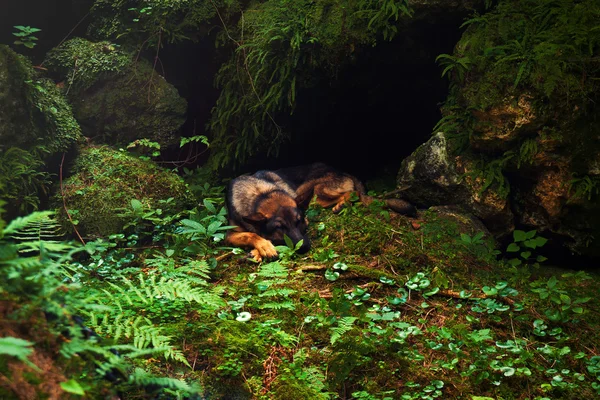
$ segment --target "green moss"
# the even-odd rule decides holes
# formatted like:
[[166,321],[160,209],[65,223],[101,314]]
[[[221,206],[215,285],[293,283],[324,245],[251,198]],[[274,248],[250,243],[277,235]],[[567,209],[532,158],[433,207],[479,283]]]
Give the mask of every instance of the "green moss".
[[573,108],[589,110],[598,96],[600,67],[593,61],[600,41],[600,33],[594,28],[600,15],[600,8],[596,1],[588,0],[575,3],[567,0],[548,2],[536,0],[504,0],[495,9],[481,16],[477,15],[470,20],[468,28],[457,45],[453,56],[468,63],[467,73],[459,74],[458,65],[451,69],[450,75],[454,85],[450,96],[466,109],[483,111],[505,104],[507,99],[528,92],[535,100],[535,115],[563,113],[571,119],[581,113],[573,113]]
[[[152,209],[161,208],[167,213],[180,211],[193,205],[193,199],[182,179],[175,174],[159,167],[152,162],[140,159],[123,152],[106,147],[88,147],[83,149],[76,159],[73,168],[73,175],[64,181],[64,200],[69,211],[77,210],[74,218],[79,220],[78,230],[84,235],[92,237],[105,236],[119,232],[127,220],[118,216],[120,208],[128,208],[132,199],[137,199]],[[70,226],[62,207],[58,210],[62,221],[66,228]],[[172,198],[176,200],[167,206],[159,204],[159,200]],[[62,200],[57,198],[56,203],[62,205]]]
[[38,140],[47,151],[54,153],[67,151],[73,144],[82,140],[81,129],[78,123],[75,119],[70,105],[51,80],[47,79],[40,79],[30,83],[32,103],[37,108],[36,117],[38,124],[46,134],[42,140]]
[[0,149],[9,144],[13,146],[23,145],[27,142],[34,143],[39,131],[33,123],[33,111],[29,104],[28,97],[29,88],[26,82],[32,80],[34,75],[30,64],[26,58],[16,53],[7,46],[0,44],[0,122]]
[[58,80],[64,80],[69,91],[86,89],[103,79],[111,78],[124,72],[133,64],[132,54],[121,50],[117,46],[105,41],[95,43],[81,38],[74,38],[53,49],[47,54],[44,64]]
[[107,42],[94,43],[84,39],[76,38],[51,51],[47,56],[46,65],[55,79],[64,81],[65,90],[73,107],[75,116],[84,128],[84,135],[99,143],[125,146],[137,139],[144,138],[157,142],[164,146],[175,143],[177,131],[185,121],[187,106],[186,101],[180,97],[176,89],[165,81],[146,60],[133,61],[133,54],[126,52]]
[[36,210],[40,202],[40,195],[46,194],[50,176],[44,163],[51,155],[65,151],[82,138],[80,128],[73,116],[71,108],[64,97],[50,80],[39,78],[37,73],[26,58],[16,53],[6,46],[0,45],[0,122],[0,198],[10,202],[7,207],[8,217]]
[[50,80],[39,78],[28,60],[24,57],[14,52],[6,46],[0,46],[0,118],[3,122],[0,128],[0,142],[4,145],[8,144],[13,147],[18,147],[43,153],[53,153],[65,151],[74,143],[81,139],[81,129],[73,117],[71,108],[64,97]]

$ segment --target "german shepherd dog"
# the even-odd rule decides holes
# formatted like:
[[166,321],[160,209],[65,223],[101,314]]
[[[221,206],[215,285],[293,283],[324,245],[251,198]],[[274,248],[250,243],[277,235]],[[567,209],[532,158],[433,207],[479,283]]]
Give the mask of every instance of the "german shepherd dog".
[[[250,175],[246,174],[232,180],[228,185],[226,201],[228,210],[229,224],[237,227],[228,232],[226,240],[232,246],[251,248],[251,256],[257,261],[278,256],[274,245],[284,245],[286,234],[295,245],[302,240],[302,244],[297,252],[304,253],[310,249],[310,241],[306,234],[308,221],[303,214],[316,194],[316,202],[323,207],[333,207],[334,214],[340,211],[355,191],[362,203],[369,204],[374,199],[367,195],[363,184],[355,177],[337,171],[321,162],[308,165],[269,171],[263,170]],[[416,215],[416,209],[410,203],[397,199],[390,199],[385,202],[391,209],[399,213],[412,216]]]

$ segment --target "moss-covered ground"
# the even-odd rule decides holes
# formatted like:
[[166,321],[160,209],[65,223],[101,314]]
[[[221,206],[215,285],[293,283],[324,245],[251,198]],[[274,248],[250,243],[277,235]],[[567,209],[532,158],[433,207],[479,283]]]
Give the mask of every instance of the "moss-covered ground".
[[[114,290],[105,304],[120,302],[124,307],[119,318],[142,317],[171,337],[169,342],[177,352],[135,361],[146,370],[200,384],[204,398],[307,399],[546,399],[594,398],[599,395],[600,362],[597,335],[600,311],[596,297],[598,277],[574,271],[551,275],[544,271],[544,258],[536,253],[545,242],[533,232],[518,232],[508,254],[509,262],[499,261],[492,240],[478,233],[467,221],[425,210],[417,220],[388,213],[376,204],[368,208],[357,203],[337,215],[313,205],[308,212],[312,250],[301,257],[282,246],[280,259],[260,264],[250,261],[244,253],[217,246],[196,246],[208,234],[190,221],[217,227],[224,221],[217,201],[193,212],[174,235],[184,235],[188,240],[172,240],[166,247],[138,252],[127,249],[94,257],[99,262],[79,266],[91,274],[82,276],[82,284],[91,291],[107,288],[107,281],[117,284],[123,279],[133,283],[125,290]],[[200,289],[209,299],[184,301],[186,288],[169,298],[149,281],[201,275]],[[97,317],[91,325],[106,341],[117,336],[122,343],[133,339],[115,331],[113,323],[99,322]],[[193,260],[167,256],[187,253]],[[220,241],[219,230],[213,230],[213,241]],[[115,253],[121,256],[117,270]]]

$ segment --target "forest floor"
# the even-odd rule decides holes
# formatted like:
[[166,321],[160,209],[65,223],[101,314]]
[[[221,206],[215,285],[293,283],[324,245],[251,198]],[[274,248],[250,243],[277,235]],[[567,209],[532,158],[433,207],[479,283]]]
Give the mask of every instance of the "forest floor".
[[[450,212],[421,211],[416,219],[388,213],[376,202],[367,207],[355,202],[337,214],[313,205],[307,212],[312,249],[302,256],[286,246],[279,246],[280,258],[258,264],[241,251],[220,246],[226,222],[221,204],[206,203],[184,220],[149,212],[138,212],[136,222],[128,227],[139,233],[113,235],[87,257],[68,265],[70,287],[62,277],[54,292],[67,296],[62,306],[71,302],[74,310],[84,316],[85,330],[107,347],[91,349],[92,357],[72,357],[95,344],[73,340],[81,329],[71,323],[71,334],[61,333],[58,340],[50,338],[38,313],[30,314],[36,323],[3,322],[0,333],[43,344],[32,359],[46,370],[43,374],[11,362],[1,370],[14,372],[5,393],[61,392],[86,393],[88,398],[109,398],[115,384],[121,381],[120,398],[149,398],[234,399],[531,399],[588,399],[600,396],[600,304],[597,298],[599,276],[580,271],[547,271],[543,265],[550,262],[540,253],[547,241],[534,232],[516,231],[506,252],[499,253],[494,242],[466,217]],[[140,232],[153,232],[153,245],[141,245]],[[147,374],[178,379],[190,386],[149,378]],[[25,304],[16,291],[3,306]],[[65,377],[73,377],[76,383],[64,386]],[[112,351],[118,343],[120,356]]]

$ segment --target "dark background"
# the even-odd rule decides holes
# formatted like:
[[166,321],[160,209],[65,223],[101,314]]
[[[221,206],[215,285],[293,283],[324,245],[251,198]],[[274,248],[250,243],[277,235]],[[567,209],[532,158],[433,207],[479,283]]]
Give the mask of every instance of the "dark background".
[[[318,161],[325,162],[365,180],[386,176],[391,179],[397,172],[403,158],[428,139],[434,126],[440,118],[439,108],[447,93],[447,82],[434,60],[438,54],[451,52],[460,35],[459,27],[465,15],[431,14],[424,18],[416,18],[403,28],[392,42],[380,41],[377,46],[361,49],[353,64],[340,69],[336,80],[316,72],[314,87],[298,91],[297,106],[292,115],[285,114],[276,116],[277,123],[291,134],[291,140],[283,145],[277,158],[262,153],[231,173],[247,172],[263,168],[272,169]],[[214,75],[229,55],[215,51],[214,34],[195,43],[185,42],[165,46],[160,53],[162,67],[159,71],[174,85],[188,102],[188,119],[181,132],[185,136],[203,134],[219,92],[214,86]],[[35,65],[41,63],[46,52],[60,43],[65,37],[84,36],[90,19],[86,14],[94,0],[24,0],[20,1],[4,1],[0,24],[0,42],[10,44],[15,40],[13,25],[27,25],[42,29],[37,35],[39,44],[32,50],[19,46],[18,51],[30,57]],[[177,158],[179,151],[164,152],[166,157]]]

